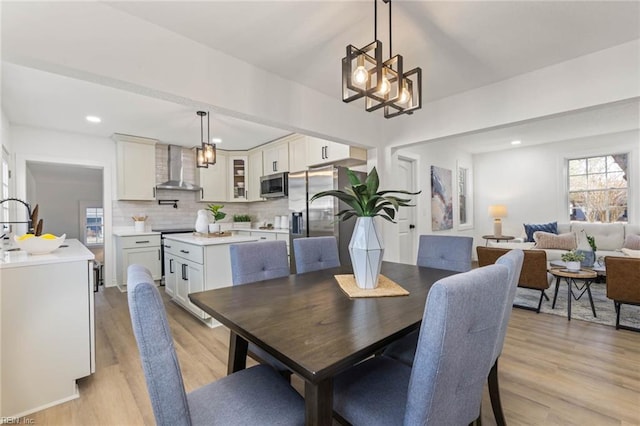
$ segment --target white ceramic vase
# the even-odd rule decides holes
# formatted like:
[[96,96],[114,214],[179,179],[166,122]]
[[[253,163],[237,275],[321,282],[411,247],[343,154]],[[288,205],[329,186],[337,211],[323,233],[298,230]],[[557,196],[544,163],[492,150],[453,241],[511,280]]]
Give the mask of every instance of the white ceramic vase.
[[208,233],[208,229],[209,221],[208,211],[204,209],[200,209],[197,213],[197,219],[195,224],[195,228],[196,232],[201,233]]
[[581,268],[581,262],[579,261],[568,261],[570,262],[566,262],[567,269],[570,271],[575,272],[579,271]]
[[377,287],[380,270],[384,252],[383,241],[380,233],[375,226],[375,222],[373,217],[358,217],[354,229],[349,245],[349,250],[356,282],[359,287],[365,289],[373,289]]

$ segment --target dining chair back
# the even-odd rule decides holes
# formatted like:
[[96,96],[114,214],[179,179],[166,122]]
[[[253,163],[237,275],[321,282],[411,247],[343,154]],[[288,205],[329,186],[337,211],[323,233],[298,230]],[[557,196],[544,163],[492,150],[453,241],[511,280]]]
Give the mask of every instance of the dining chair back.
[[141,362],[156,423],[161,426],[185,426],[203,424],[235,425],[240,424],[279,424],[304,425],[304,400],[272,367],[261,365],[252,367],[225,377],[187,394],[162,298],[148,270],[140,265],[134,264],[128,267],[128,303],[133,330],[140,354]]
[[416,355],[412,367],[400,361],[384,356],[373,357],[338,375],[334,380],[334,410],[342,419],[355,425],[385,425],[390,424],[419,425],[461,425],[470,423],[479,417],[483,386],[491,367],[494,350],[500,331],[503,311],[509,294],[509,269],[503,265],[492,265],[441,279],[432,286],[429,292],[419,334]]
[[460,272],[466,272],[472,269],[472,254],[473,238],[462,236],[420,235],[417,261],[417,265]]
[[294,253],[296,270],[297,274],[319,270],[337,267],[341,266],[338,250],[337,239],[333,236],[318,237],[298,238],[293,240]]
[[[286,245],[285,241],[271,241],[240,243],[230,245],[230,253],[232,277],[232,282],[234,286],[288,276],[290,272]],[[263,349],[250,342],[247,350],[251,357],[262,363],[269,364],[277,370],[285,377],[290,377],[291,371],[282,363]]]
[[241,243],[230,245],[230,251],[232,278],[233,285],[238,285],[287,276],[290,274],[286,245],[285,241],[279,240],[270,241]]

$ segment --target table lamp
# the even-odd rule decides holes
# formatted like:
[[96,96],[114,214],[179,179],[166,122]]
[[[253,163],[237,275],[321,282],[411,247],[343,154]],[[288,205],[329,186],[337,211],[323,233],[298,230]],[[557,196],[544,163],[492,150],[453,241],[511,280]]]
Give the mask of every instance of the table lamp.
[[505,205],[491,205],[488,210],[490,217],[494,218],[493,229],[493,235],[497,237],[502,237],[502,225],[501,218],[506,217],[507,215],[507,209]]

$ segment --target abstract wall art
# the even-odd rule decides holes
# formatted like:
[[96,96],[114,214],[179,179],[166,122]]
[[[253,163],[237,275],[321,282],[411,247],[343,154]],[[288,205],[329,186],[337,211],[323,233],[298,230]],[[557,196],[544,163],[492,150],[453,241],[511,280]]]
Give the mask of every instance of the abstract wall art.
[[442,168],[435,166],[431,166],[431,203],[432,231],[448,230],[453,228],[453,202],[452,171],[448,169]]

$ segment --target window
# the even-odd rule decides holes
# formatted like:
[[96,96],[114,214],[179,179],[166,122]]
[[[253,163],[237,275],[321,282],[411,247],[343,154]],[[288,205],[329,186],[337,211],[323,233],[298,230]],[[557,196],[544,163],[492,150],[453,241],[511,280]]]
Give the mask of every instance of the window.
[[628,191],[627,154],[614,154],[601,156],[575,159],[568,160],[569,182],[569,214],[571,220],[593,222],[626,222],[628,218],[627,207]]
[[85,217],[85,224],[84,241],[86,245],[100,245],[104,244],[104,232],[103,207],[84,207]]

